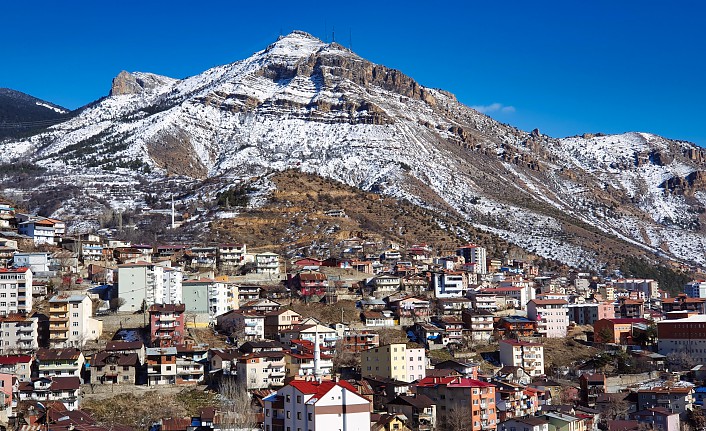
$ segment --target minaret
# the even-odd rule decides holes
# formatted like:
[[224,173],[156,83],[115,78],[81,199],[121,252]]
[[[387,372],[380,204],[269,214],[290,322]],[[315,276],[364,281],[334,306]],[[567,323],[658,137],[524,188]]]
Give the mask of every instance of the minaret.
[[175,213],[174,198],[172,193],[171,198],[171,229],[175,229]]
[[320,366],[321,353],[320,348],[319,342],[318,331],[317,330],[315,334],[314,347],[314,374],[315,380],[320,384],[322,380],[322,374]]

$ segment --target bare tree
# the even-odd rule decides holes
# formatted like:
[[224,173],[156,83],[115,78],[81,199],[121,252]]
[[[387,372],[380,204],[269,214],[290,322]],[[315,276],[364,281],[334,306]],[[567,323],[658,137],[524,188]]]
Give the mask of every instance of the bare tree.
[[335,348],[332,359],[334,371],[340,371],[340,367],[355,367],[360,366],[360,355],[356,354],[345,348],[345,345],[343,339],[338,339],[336,343]]
[[472,412],[469,406],[462,407],[457,405],[455,408],[449,410],[444,421],[444,425],[443,429],[458,431],[470,431],[473,429],[472,425]]
[[253,408],[251,395],[246,388],[245,384],[237,381],[235,377],[223,377],[218,385],[220,402],[219,405],[219,412],[220,428],[224,430],[251,430],[257,428],[258,424],[255,410]]
[[111,298],[109,302],[110,309],[113,311],[118,311],[126,302],[125,298],[119,297],[115,297],[117,298]]

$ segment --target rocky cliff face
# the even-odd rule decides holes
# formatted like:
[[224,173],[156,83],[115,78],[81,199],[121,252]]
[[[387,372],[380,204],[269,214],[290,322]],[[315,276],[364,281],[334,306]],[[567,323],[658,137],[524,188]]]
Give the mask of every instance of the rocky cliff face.
[[158,75],[146,73],[130,73],[126,71],[122,71],[113,79],[110,96],[116,96],[136,94],[140,94],[146,92],[150,92],[161,86],[167,85],[172,83],[176,80],[170,78]]
[[183,201],[207,200],[231,183],[291,168],[336,179],[364,190],[379,192],[456,216],[541,255],[576,265],[601,266],[605,252],[600,244],[626,244],[634,250],[703,263],[706,238],[701,224],[706,202],[702,177],[706,169],[701,150],[691,144],[640,133],[611,136],[590,136],[556,139],[538,132],[528,133],[500,123],[459,103],[450,93],[422,86],[399,71],[371,63],[339,45],[325,43],[305,33],[295,32],[241,61],[208,70],[182,81],[150,74],[121,72],[114,81],[111,96],[84,109],[79,116],[31,138],[6,142],[0,149],[4,161],[30,160],[48,169],[53,181],[68,181],[90,191],[103,190],[101,197],[117,207],[135,206],[135,197],[150,193],[165,193],[177,181],[188,185]]

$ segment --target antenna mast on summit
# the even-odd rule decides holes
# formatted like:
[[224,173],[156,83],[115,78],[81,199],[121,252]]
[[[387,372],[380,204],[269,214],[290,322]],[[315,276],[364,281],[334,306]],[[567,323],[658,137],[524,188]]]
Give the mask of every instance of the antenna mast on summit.
[[335,43],[335,26],[332,26],[332,43]]

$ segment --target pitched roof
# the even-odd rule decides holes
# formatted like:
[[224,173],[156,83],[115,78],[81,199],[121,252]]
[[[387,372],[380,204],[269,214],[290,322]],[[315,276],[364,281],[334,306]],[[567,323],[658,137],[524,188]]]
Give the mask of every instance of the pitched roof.
[[395,399],[387,403],[388,404],[398,405],[401,404],[406,404],[414,407],[419,409],[423,409],[431,407],[436,403],[430,398],[425,395],[421,394],[417,394],[416,396],[402,395],[397,396]]
[[36,358],[41,361],[62,360],[74,360],[79,358],[82,352],[78,349],[73,348],[57,349],[51,349],[39,348],[36,353]]
[[139,363],[139,359],[136,353],[122,353],[102,352],[98,352],[94,357],[92,361],[92,366],[104,366],[109,362],[107,358],[111,357],[115,358],[116,364],[122,366],[135,366]]
[[0,365],[12,365],[20,363],[27,363],[32,361],[32,356],[28,355],[2,355],[0,358]]
[[108,341],[106,347],[106,351],[134,350],[138,350],[144,347],[143,341],[126,341],[118,340],[116,341]]

